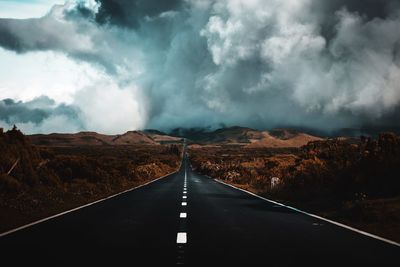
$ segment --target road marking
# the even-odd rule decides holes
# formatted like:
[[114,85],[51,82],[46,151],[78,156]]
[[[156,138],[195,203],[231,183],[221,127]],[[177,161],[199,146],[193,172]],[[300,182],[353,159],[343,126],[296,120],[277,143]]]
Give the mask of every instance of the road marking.
[[187,218],[187,213],[180,213],[180,218]]
[[187,236],[186,232],[178,232],[177,237],[177,241],[175,241],[179,244],[186,244],[187,242]]
[[185,199],[188,197],[186,196],[181,197],[184,199]]
[[187,206],[187,202],[182,202],[182,206]]
[[183,194],[187,194],[187,191],[183,191]]
[[262,197],[251,192],[234,186],[224,182],[217,179],[213,180],[219,183],[244,192],[254,196],[263,200],[295,211],[323,221],[325,221],[335,225],[352,231],[372,238],[400,247],[400,243],[384,238],[378,236],[352,227],[323,217],[310,213],[301,210],[269,199]]
[[2,237],[13,233],[21,230],[35,225],[61,216],[81,209],[97,204],[106,200],[108,200],[115,197],[132,191],[148,185],[179,172],[180,168],[181,170],[181,165],[178,170],[153,180],[146,183],[127,190],[118,193],[101,199],[81,206],[62,212],[42,219],[33,222],[16,228],[2,233],[0,233],[0,237]]

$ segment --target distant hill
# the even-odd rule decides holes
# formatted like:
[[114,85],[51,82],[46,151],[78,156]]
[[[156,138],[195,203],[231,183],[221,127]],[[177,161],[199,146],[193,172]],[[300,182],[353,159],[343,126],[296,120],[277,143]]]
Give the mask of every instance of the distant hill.
[[106,135],[93,132],[83,132],[68,134],[64,134],[55,133],[46,135],[42,134],[30,135],[28,138],[32,144],[44,146],[80,146],[119,145],[127,145],[144,144],[155,145],[167,142],[179,142],[182,138],[169,136],[160,132],[154,133],[156,132],[136,131],[129,131],[120,135]]
[[308,142],[323,139],[312,135],[290,129],[276,129],[268,131],[261,131],[246,127],[234,126],[210,131],[204,128],[179,128],[175,129],[169,134],[156,130],[131,131],[118,135],[106,135],[93,132],[82,132],[71,134],[63,134],[55,133],[47,135],[39,134],[27,136],[32,144],[46,146],[79,146],[124,145],[147,144],[154,145],[158,144],[180,142],[185,138],[192,144],[209,145],[242,145],[248,147],[299,147],[307,144]]
[[257,138],[250,139],[251,144],[248,144],[247,147],[300,147],[306,145],[308,142],[322,140],[323,138],[318,137],[304,133],[298,132],[292,130],[280,129],[274,129],[276,130],[258,132]]
[[168,134],[158,130],[152,129],[147,129],[143,131],[145,133],[150,137],[156,142],[160,143],[179,142],[183,139],[180,137],[169,135]]
[[300,132],[290,129],[276,129],[269,131],[261,131],[245,127],[235,126],[233,127],[223,128],[213,131],[207,131],[203,129],[174,129],[171,134],[178,134],[187,138],[193,143],[202,144],[218,144],[241,145],[248,147],[301,147],[311,141],[322,140],[322,138]]
[[113,137],[112,144],[115,145],[121,145],[140,144],[158,144],[153,139],[146,134],[142,132],[138,131],[129,131],[126,133],[121,135],[117,135],[114,139]]

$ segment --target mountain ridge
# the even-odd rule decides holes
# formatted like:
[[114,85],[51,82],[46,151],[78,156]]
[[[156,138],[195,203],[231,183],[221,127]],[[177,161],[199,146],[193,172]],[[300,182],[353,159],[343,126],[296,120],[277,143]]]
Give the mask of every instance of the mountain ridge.
[[239,145],[256,148],[263,147],[299,147],[305,145],[311,141],[323,140],[323,138],[296,130],[287,128],[278,128],[267,131],[258,130],[248,127],[235,126],[217,129],[212,131],[205,128],[178,128],[174,129],[169,133],[165,133],[155,129],[151,129],[140,131],[127,131],[126,133],[113,135],[102,134],[91,131],[84,131],[76,133],[54,133],[46,135],[42,134],[38,134],[27,136],[34,145],[61,146],[74,146],[123,145],[132,145],[143,144],[154,145],[168,143],[181,142],[184,137],[191,144],[207,145],[211,144],[222,145]]

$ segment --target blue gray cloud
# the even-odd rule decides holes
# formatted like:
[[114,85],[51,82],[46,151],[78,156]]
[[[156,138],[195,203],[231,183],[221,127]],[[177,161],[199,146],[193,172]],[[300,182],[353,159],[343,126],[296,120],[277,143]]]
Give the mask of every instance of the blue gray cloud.
[[[120,88],[130,88],[140,95],[140,109],[145,110],[143,127],[153,127],[165,130],[177,127],[217,127],[221,125],[241,125],[259,128],[270,128],[279,126],[304,127],[328,131],[346,127],[362,127],[366,125],[389,125],[398,126],[398,122],[390,119],[399,115],[400,91],[400,10],[398,1],[370,0],[300,0],[293,1],[263,0],[246,1],[242,0],[173,0],[165,1],[90,0],[55,6],[42,18],[22,20],[0,19],[0,47],[22,54],[37,51],[54,51],[65,54],[74,60],[89,62],[109,75]],[[85,106],[81,101],[77,101],[76,106]],[[83,118],[82,125],[88,125]]]

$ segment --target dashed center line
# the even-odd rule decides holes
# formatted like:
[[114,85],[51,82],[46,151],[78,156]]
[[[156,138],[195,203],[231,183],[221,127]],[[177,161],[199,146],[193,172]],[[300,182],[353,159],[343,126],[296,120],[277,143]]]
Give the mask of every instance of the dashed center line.
[[177,237],[177,243],[180,244],[186,244],[187,242],[187,236],[186,232],[178,232]]
[[[187,213],[185,212],[180,212],[179,217],[180,218],[184,220],[180,220],[180,226],[178,231],[182,231],[177,233],[176,243],[178,244],[177,249],[177,263],[178,265],[185,264],[185,248],[187,241],[187,232],[182,232],[186,230],[186,223]],[[183,201],[181,202],[181,206],[187,206],[187,175],[186,164],[185,167],[184,179],[183,190],[183,195],[182,197]],[[182,211],[185,211],[186,208],[182,208]]]

